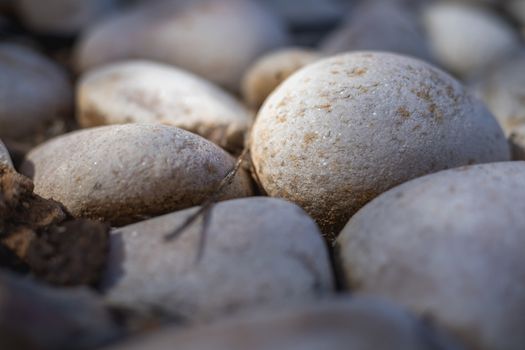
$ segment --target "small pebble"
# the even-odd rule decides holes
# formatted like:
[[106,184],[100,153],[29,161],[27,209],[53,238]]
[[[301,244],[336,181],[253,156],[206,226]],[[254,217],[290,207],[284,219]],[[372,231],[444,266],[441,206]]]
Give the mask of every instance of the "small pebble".
[[257,110],[263,103],[266,98],[270,95],[272,91],[292,74],[303,67],[320,59],[321,55],[314,50],[302,48],[287,48],[271,52],[263,56],[255,62],[245,74],[242,83],[242,93],[246,104],[252,108]]
[[315,219],[327,235],[335,236],[354,213],[377,195],[405,181],[440,170],[470,164],[510,160],[510,153],[508,143],[498,123],[483,105],[467,93],[462,85],[447,74],[421,61],[408,57],[386,53],[356,52],[333,57],[311,64],[292,76],[277,88],[259,112],[251,134],[251,155],[259,181],[270,196],[285,198],[300,205]]
[[[140,124],[112,125],[78,131],[55,138],[41,145],[30,152],[21,167],[21,172],[35,180],[35,194],[61,202],[72,215],[107,221],[117,226],[143,220],[150,217],[198,205],[209,198],[229,171],[234,167],[235,161],[231,156],[214,144],[194,134],[172,126],[139,123]],[[221,193],[219,199],[227,199],[252,195],[251,185],[247,174],[241,169],[230,186]]]
[[316,303],[318,299],[333,292],[333,278],[327,250],[315,222],[298,207],[282,200],[267,198],[248,198],[217,203],[210,211],[205,228],[200,220],[172,240],[167,242],[165,237],[183,224],[196,208],[170,214],[122,228],[113,232],[111,236],[110,256],[101,286],[108,302],[138,309],[150,309],[176,316],[188,321],[207,321],[249,308],[265,305],[285,305],[290,302],[305,301]]
[[504,162],[465,167],[444,171],[408,182],[385,193],[366,206],[351,219],[338,239],[339,262],[344,274],[347,287],[358,293],[382,296],[401,304],[454,333],[466,343],[469,349],[486,350],[522,350],[525,343],[525,333],[521,331],[525,320],[525,204],[525,162]]
[[468,77],[481,71],[491,64],[511,54],[519,48],[519,37],[512,27],[502,18],[487,8],[475,4],[447,2],[438,2],[429,6],[424,10],[423,19],[431,48],[439,63],[452,72],[462,77]]
[[[83,71],[105,63],[131,58],[149,59],[174,65],[192,72],[233,91],[238,91],[243,73],[260,55],[267,51],[285,45],[288,39],[285,25],[259,2],[251,0],[201,0],[197,1],[146,2],[141,6],[113,17],[92,28],[78,44],[77,55],[78,70]],[[134,40],[125,40],[130,37]]]
[[200,135],[231,151],[242,150],[244,142],[244,135],[251,125],[252,118],[248,111],[230,95],[212,84],[192,74],[168,65],[145,61],[128,61],[105,66],[88,72],[80,81],[77,88],[77,118],[81,127],[90,127],[102,125],[144,122],[152,122],[173,125]]
[[352,11],[349,17],[341,27],[326,37],[321,43],[321,51],[330,55],[351,51],[369,50],[394,52],[420,58],[429,61],[433,61],[429,46],[422,27],[415,12],[411,11],[413,4],[408,5],[390,0],[386,1],[376,1],[365,1]]
[[518,54],[507,59],[501,61],[484,71],[480,78],[474,81],[473,86],[474,93],[487,104],[489,108],[498,120],[507,134],[514,128],[521,125],[525,125],[525,50]]
[[11,139],[20,140],[26,138],[34,138],[36,134],[43,131],[54,120],[68,116],[72,110],[73,99],[72,86],[62,68],[39,53],[27,47],[16,44],[0,43],[0,136],[4,139]]
[[116,8],[117,0],[16,0],[16,10],[22,22],[28,27],[37,32],[41,33],[59,35],[72,35],[76,34],[112,12]]

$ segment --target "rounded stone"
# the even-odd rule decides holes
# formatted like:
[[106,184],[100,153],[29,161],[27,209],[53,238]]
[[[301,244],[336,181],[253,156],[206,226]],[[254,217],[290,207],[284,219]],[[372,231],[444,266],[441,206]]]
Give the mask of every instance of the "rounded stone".
[[[216,145],[194,134],[175,127],[158,124],[140,124],[114,125],[76,131],[50,140],[34,149],[28,154],[21,167],[21,173],[33,178],[36,193],[45,198],[51,198],[62,203],[73,216],[105,220],[118,225],[139,221],[149,217],[197,205],[209,198],[229,171],[233,168],[235,160]],[[221,195],[221,200],[251,195],[250,180],[242,169]]]
[[483,100],[501,124],[504,130],[508,133],[515,127],[521,125],[525,125],[525,51],[521,53],[499,62],[483,73],[481,77],[473,84],[476,95]]
[[[183,68],[231,90],[238,91],[243,73],[255,59],[265,52],[285,44],[287,40],[284,24],[255,0],[224,0],[218,1],[200,0],[198,1],[166,1],[153,4],[148,2],[137,8],[108,19],[88,32],[79,44],[77,52],[77,65],[80,71],[84,71],[95,66],[128,58],[142,58],[163,62]],[[121,40],[132,36],[136,40]]]
[[129,61],[108,65],[89,72],[82,78],[77,88],[77,118],[81,127],[91,127],[100,125],[149,122],[173,125],[198,134],[229,150],[243,149],[244,135],[251,125],[252,119],[248,111],[230,95],[214,85],[192,74],[168,65],[145,61]]
[[31,29],[38,32],[59,35],[74,35],[108,14],[116,7],[116,0],[48,0],[44,1],[38,0],[18,0],[15,2],[17,12],[22,22]]
[[444,169],[470,164],[510,160],[509,146],[501,129],[493,117],[480,102],[468,95],[461,84],[443,72],[419,60],[393,54],[360,52],[342,55],[317,62],[299,71],[278,87],[260,110],[252,131],[251,148],[252,159],[260,182],[270,196],[285,198],[302,206],[320,225],[325,233],[335,235],[355,212],[374,197],[399,184],[417,177]]
[[110,350],[137,350],[142,349],[171,350],[176,343],[179,350],[200,350],[205,349],[228,350],[272,350],[276,349],[297,350],[385,350],[395,349],[412,350],[453,350],[462,349],[455,342],[438,330],[433,329],[397,306],[380,299],[359,297],[355,298],[343,297],[310,304],[286,307],[282,310],[261,310],[237,317],[229,318],[211,325],[198,326],[185,330],[171,328],[144,336],[115,347]]
[[314,221],[299,208],[293,204],[277,199],[258,197],[221,202],[212,207],[207,216],[205,225],[201,219],[171,241],[166,241],[165,237],[183,224],[198,208],[173,213],[119,229],[111,234],[111,246],[107,268],[103,275],[101,287],[108,302],[138,309],[157,310],[192,321],[205,321],[221,317],[227,314],[263,305],[284,305],[290,302],[313,301],[333,292],[333,280],[330,262],[325,244]]
[[453,332],[473,349],[486,350],[520,350],[525,342],[525,333],[520,331],[525,321],[525,218],[525,162],[504,162],[466,167],[444,171],[408,182],[382,195],[367,205],[350,220],[338,239],[339,259],[348,287],[359,293],[377,295],[388,298],[409,308]]
[[446,2],[438,2],[427,7],[422,16],[432,50],[439,63],[455,74],[466,77],[484,69],[489,65],[503,58],[519,48],[519,38],[511,26],[496,14],[484,7],[474,4]]
[[272,52],[259,58],[247,71],[244,76],[242,83],[242,95],[247,105],[255,109],[259,108],[274,89],[295,72],[303,67],[320,59],[321,55],[314,50],[301,48],[287,48]]
[[410,10],[415,4],[402,4],[397,1],[374,1],[364,2],[355,8],[347,20],[336,30],[325,38],[321,44],[321,51],[330,55],[352,51],[370,50],[395,52],[420,58],[429,61],[433,60],[425,35],[418,17],[415,13]]
[[73,99],[72,88],[64,71],[58,66],[34,50],[17,44],[0,43],[0,138],[20,140],[22,138],[32,137],[36,133],[44,131],[47,125],[58,118],[67,116],[72,110]]

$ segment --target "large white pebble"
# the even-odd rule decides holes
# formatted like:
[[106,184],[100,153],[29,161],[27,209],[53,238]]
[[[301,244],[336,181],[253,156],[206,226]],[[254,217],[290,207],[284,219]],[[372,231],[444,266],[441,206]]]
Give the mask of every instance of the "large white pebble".
[[108,267],[103,276],[102,287],[109,302],[139,309],[155,309],[192,320],[206,320],[219,317],[225,314],[260,305],[283,304],[304,300],[315,302],[318,298],[331,293],[333,289],[333,278],[326,247],[315,222],[296,206],[281,200],[260,197],[236,200],[219,203],[212,208],[205,232],[201,234],[201,222],[196,223],[170,242],[165,242],[164,237],[183,224],[196,208],[171,214],[125,227],[112,233]]
[[431,47],[438,61],[450,71],[463,77],[471,75],[485,68],[490,64],[510,54],[520,46],[517,34],[505,20],[489,10],[474,4],[443,2],[428,6],[423,13],[423,19]]
[[47,124],[58,118],[65,117],[71,112],[73,99],[72,87],[64,71],[58,66],[34,50],[17,44],[0,43],[0,137],[8,139],[19,139],[29,137],[44,130]]
[[349,287],[358,292],[386,297],[410,308],[456,333],[473,349],[486,350],[521,350],[525,341],[525,333],[521,331],[525,322],[525,185],[525,162],[505,162],[466,167],[445,171],[408,182],[380,196],[365,207],[350,220],[338,239],[340,261]]
[[[155,60],[178,66],[232,90],[238,90],[243,73],[256,58],[266,51],[284,44],[287,40],[284,25],[272,14],[255,1],[249,0],[202,0],[194,1],[160,2],[156,4],[147,3],[136,9],[109,19],[89,31],[79,45],[77,54],[78,68],[82,71],[109,62],[134,57]],[[132,36],[133,40],[122,40]]]
[[248,111],[230,95],[214,85],[192,74],[167,65],[145,61],[130,61],[109,65],[89,72],[81,80],[77,88],[77,118],[81,126],[88,127],[101,125],[143,122],[151,122],[172,125],[194,132],[228,149],[242,149],[245,134],[251,125],[252,119]]
[[36,31],[49,34],[68,35],[75,34],[109,13],[116,7],[116,0],[18,0],[15,2],[19,17],[25,25]]
[[520,160],[525,161],[525,124],[521,126],[511,130],[510,136],[510,140],[512,151],[514,161],[515,160]]
[[115,350],[137,350],[141,349],[172,350],[175,343],[178,350],[316,350],[444,350],[461,349],[453,341],[439,331],[433,329],[411,315],[401,308],[386,301],[376,298],[350,298],[346,296],[307,305],[287,307],[281,310],[262,310],[223,320],[211,325],[197,326],[184,331],[173,327],[135,339],[110,349]]
[[417,16],[406,7],[398,3],[389,0],[387,1],[380,1],[364,2],[353,11],[348,19],[343,25],[328,36],[321,44],[322,51],[328,54],[333,54],[351,51],[368,50],[389,51],[417,57],[430,61],[432,60],[430,50]]
[[364,52],[341,55],[312,64],[296,73],[283,83],[267,100],[258,114],[252,133],[251,154],[259,180],[269,195],[288,199],[301,205],[321,226],[325,233],[337,234],[353,213],[376,196],[396,185],[416,177],[448,168],[469,164],[509,160],[510,156],[509,148],[503,132],[493,117],[480,102],[469,96],[458,82],[443,72],[419,60],[393,54]]
[[508,133],[515,127],[521,125],[525,125],[525,52],[499,62],[489,69],[485,71],[479,80],[475,84],[475,92],[486,104],[501,124],[504,130]]
[[320,59],[321,55],[314,50],[302,48],[288,48],[274,51],[259,58],[246,72],[242,80],[241,89],[244,100],[248,106],[257,109],[262,105],[264,101],[272,91],[292,74],[299,69]]
[[[75,216],[102,219],[117,225],[121,225],[164,213],[197,205],[210,197],[226,174],[233,168],[235,161],[231,156],[214,144],[194,134],[175,127],[158,124],[125,124],[86,129],[57,137],[37,147],[29,153],[21,167],[21,172],[33,178],[36,194],[59,201]],[[247,175],[241,171],[222,195],[222,199],[246,196],[251,194],[250,184]]]

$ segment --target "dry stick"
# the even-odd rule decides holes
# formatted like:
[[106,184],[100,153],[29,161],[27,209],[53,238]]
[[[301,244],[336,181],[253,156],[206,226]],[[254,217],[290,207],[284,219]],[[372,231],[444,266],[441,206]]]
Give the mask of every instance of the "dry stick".
[[239,156],[235,165],[226,175],[222,180],[219,185],[217,189],[213,192],[209,199],[203,203],[198,211],[188,217],[182,225],[176,229],[171,233],[167,234],[164,238],[165,241],[170,241],[176,238],[186,230],[190,226],[202,215],[211,210],[214,204],[218,199],[224,188],[228,187],[232,183],[235,176],[240,168],[249,149],[245,147],[240,156]]

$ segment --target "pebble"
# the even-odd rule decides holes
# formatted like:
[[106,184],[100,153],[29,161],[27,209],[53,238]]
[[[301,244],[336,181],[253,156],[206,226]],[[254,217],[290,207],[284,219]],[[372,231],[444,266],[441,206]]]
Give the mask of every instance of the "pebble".
[[[154,216],[200,204],[211,196],[227,173],[233,168],[235,161],[231,156],[214,144],[194,134],[172,126],[139,123],[135,124],[113,125],[77,131],[54,138],[32,150],[27,156],[20,171],[34,180],[36,195],[60,201],[73,216],[105,220],[114,225],[124,225]],[[250,180],[242,169],[234,179],[233,183],[222,192],[219,199],[228,199],[252,195]]]
[[[167,63],[192,72],[233,91],[238,91],[243,73],[260,55],[269,50],[285,45],[288,39],[285,25],[278,18],[259,3],[251,0],[200,0],[198,1],[179,1],[151,3],[147,2],[141,6],[108,19],[89,31],[79,43],[77,53],[77,65],[80,72],[105,63],[134,57],[153,60]],[[130,37],[135,40],[121,40]]]
[[467,93],[462,85],[447,74],[419,60],[387,53],[357,52],[333,57],[312,64],[293,75],[276,89],[259,112],[251,134],[251,156],[259,180],[268,195],[287,199],[300,205],[315,219],[328,236],[337,235],[352,214],[377,195],[405,181],[444,169],[470,164],[510,160],[510,153],[508,143],[498,123],[482,104]]
[[525,49],[521,53],[499,62],[483,72],[480,78],[479,78],[472,83],[472,87],[476,95],[483,100],[498,120],[507,134],[515,127],[525,124]]
[[245,134],[253,122],[251,115],[240,103],[227,93],[216,86],[192,74],[168,65],[145,61],[128,61],[113,64],[89,71],[80,81],[77,88],[77,118],[81,127],[90,127],[102,125],[144,122],[149,122],[173,125],[198,134],[229,150],[238,150],[243,148]]
[[465,167],[444,171],[408,182],[382,195],[366,206],[351,219],[338,239],[339,262],[348,286],[358,293],[381,296],[403,305],[452,332],[464,341],[469,349],[488,350],[521,350],[525,341],[525,333],[521,331],[525,318],[525,217],[525,162],[503,162]]
[[487,8],[475,4],[446,2],[438,2],[427,7],[423,13],[423,20],[427,33],[429,42],[433,52],[439,63],[452,72],[462,77],[467,78],[486,68],[491,64],[511,54],[519,48],[519,37],[512,27],[502,18]]
[[273,51],[261,57],[248,69],[243,78],[242,85],[242,93],[245,103],[253,109],[258,109],[269,95],[284,81],[291,75],[303,67],[320,59],[322,55],[315,50],[303,48],[284,48],[284,49]]
[[18,44],[0,43],[0,138],[19,140],[26,138],[34,138],[36,133],[42,132],[54,120],[68,116],[72,112],[73,97],[71,84],[62,68],[39,53],[27,47]]
[[420,58],[429,61],[433,61],[427,39],[418,17],[411,9],[414,5],[406,5],[391,1],[372,1],[364,2],[354,10],[343,24],[321,42],[321,51],[328,55],[352,51],[369,50],[394,52]]
[[16,7],[17,13],[24,25],[39,33],[59,35],[72,35],[76,34],[112,12],[117,7],[117,0],[16,0]]
[[197,209],[195,208],[173,213],[119,229],[112,233],[108,266],[103,276],[101,287],[107,301],[114,305],[121,305],[145,310],[154,309],[187,321],[205,322],[236,312],[265,305],[285,305],[290,302],[305,301],[316,303],[318,299],[333,292],[333,278],[327,250],[316,224],[298,207],[282,200],[261,197],[234,200],[218,203],[211,209],[204,234],[202,230],[202,221],[197,222],[171,241],[165,241],[165,237],[183,224]]

